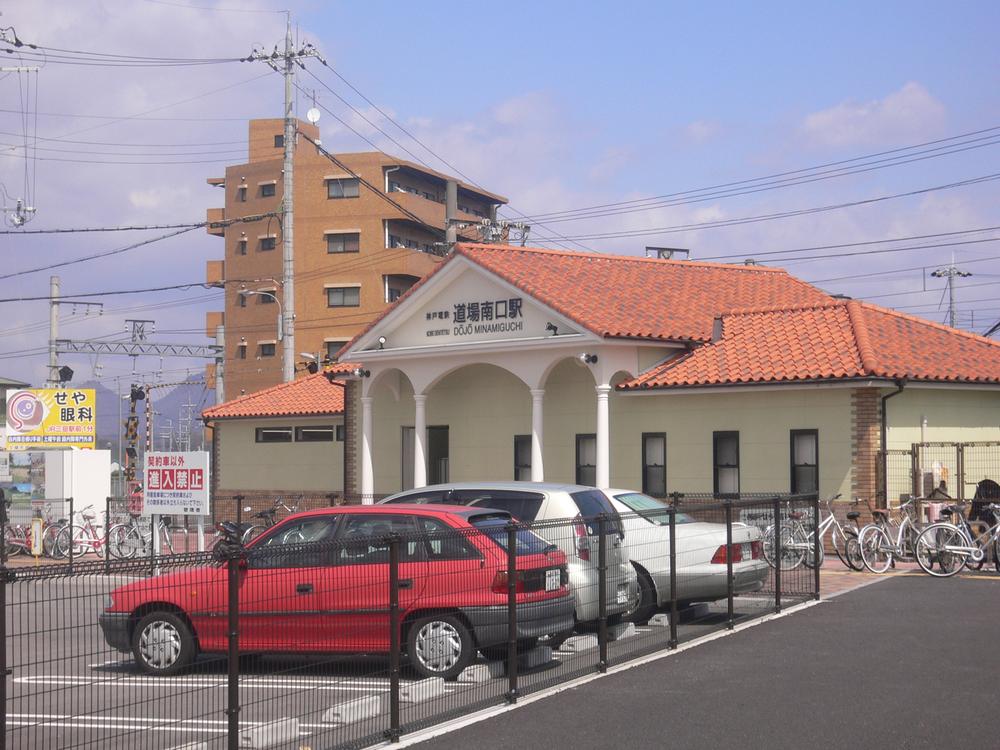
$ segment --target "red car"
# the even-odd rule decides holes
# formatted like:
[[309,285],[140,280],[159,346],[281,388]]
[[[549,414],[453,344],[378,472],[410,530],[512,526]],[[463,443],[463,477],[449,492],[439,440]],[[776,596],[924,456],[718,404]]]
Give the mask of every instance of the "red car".
[[[249,544],[239,578],[240,650],[244,653],[389,653],[390,639],[388,535],[400,535],[399,567],[400,642],[412,665],[423,676],[453,679],[475,658],[477,650],[500,646],[507,641],[507,512],[476,507],[411,505],[334,507],[291,515]],[[134,656],[142,671],[160,675],[175,674],[190,664],[199,652],[224,653],[227,649],[227,569],[219,564],[164,575],[124,585],[112,591],[99,621],[108,645]],[[530,648],[538,638],[571,629],[575,604],[567,586],[566,555],[528,529],[517,530],[517,633],[522,648]]]

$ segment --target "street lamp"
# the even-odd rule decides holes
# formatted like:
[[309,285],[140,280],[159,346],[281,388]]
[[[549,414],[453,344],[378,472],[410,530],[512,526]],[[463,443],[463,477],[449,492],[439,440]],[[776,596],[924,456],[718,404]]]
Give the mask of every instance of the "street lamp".
[[277,339],[280,343],[283,339],[284,328],[281,302],[275,294],[268,290],[241,290],[240,293],[244,296],[253,296],[255,295],[269,297],[274,300],[278,307],[277,326]]

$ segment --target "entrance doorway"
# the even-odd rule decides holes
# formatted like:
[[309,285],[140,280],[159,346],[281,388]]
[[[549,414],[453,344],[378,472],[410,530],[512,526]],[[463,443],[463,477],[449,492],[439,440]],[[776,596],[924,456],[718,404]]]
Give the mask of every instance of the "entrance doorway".
[[[428,426],[427,431],[427,483],[432,485],[449,482],[449,426]],[[414,441],[415,429],[411,426],[403,426],[402,431],[401,464],[402,490],[414,489],[413,467],[414,463]]]

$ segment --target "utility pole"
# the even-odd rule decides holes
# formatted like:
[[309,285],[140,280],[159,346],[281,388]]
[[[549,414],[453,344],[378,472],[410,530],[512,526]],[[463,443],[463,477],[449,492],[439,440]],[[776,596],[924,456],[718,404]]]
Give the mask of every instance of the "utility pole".
[[954,281],[956,277],[969,277],[973,275],[971,272],[964,271],[955,266],[953,256],[951,262],[948,266],[936,270],[931,273],[931,277],[946,278],[949,297],[949,325],[954,328],[956,325],[956,309],[955,288]]
[[50,388],[55,386],[58,381],[58,355],[56,345],[56,341],[58,337],[58,319],[60,288],[60,276],[50,276],[50,283],[49,340],[48,344],[49,364],[49,369],[46,387]]
[[307,43],[297,50],[293,48],[291,20],[287,13],[284,53],[280,53],[276,45],[271,55],[256,49],[243,61],[262,61],[284,76],[283,196],[282,201],[282,236],[283,240],[282,273],[283,306],[282,315],[283,342],[282,357],[283,382],[291,382],[294,378],[295,367],[294,298],[294,217],[293,208],[294,180],[293,173],[296,133],[293,92],[295,65],[305,69],[301,60],[307,57],[320,57],[312,45]]

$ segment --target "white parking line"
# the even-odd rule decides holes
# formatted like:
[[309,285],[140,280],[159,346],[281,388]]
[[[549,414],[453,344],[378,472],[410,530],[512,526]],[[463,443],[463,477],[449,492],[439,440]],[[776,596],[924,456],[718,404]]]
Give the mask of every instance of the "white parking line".
[[[32,685],[49,685],[73,687],[93,686],[100,687],[119,687],[117,686],[169,689],[179,687],[223,687],[228,681],[224,678],[187,678],[183,677],[165,678],[135,676],[111,678],[93,678],[70,676],[44,675],[15,678],[14,682]],[[389,692],[389,684],[346,684],[293,679],[271,679],[253,680],[241,679],[240,688],[257,689],[309,688],[330,691]]]
[[[78,716],[54,714],[8,713],[7,719],[8,726],[128,730],[222,734],[226,732],[228,721],[224,719],[169,719],[160,717],[138,716],[108,716],[104,715]],[[307,736],[311,732],[301,731],[306,729],[319,730],[331,730],[342,726],[336,723],[319,722],[317,723],[299,723],[300,735]],[[240,722],[242,727],[263,725],[265,721]]]

